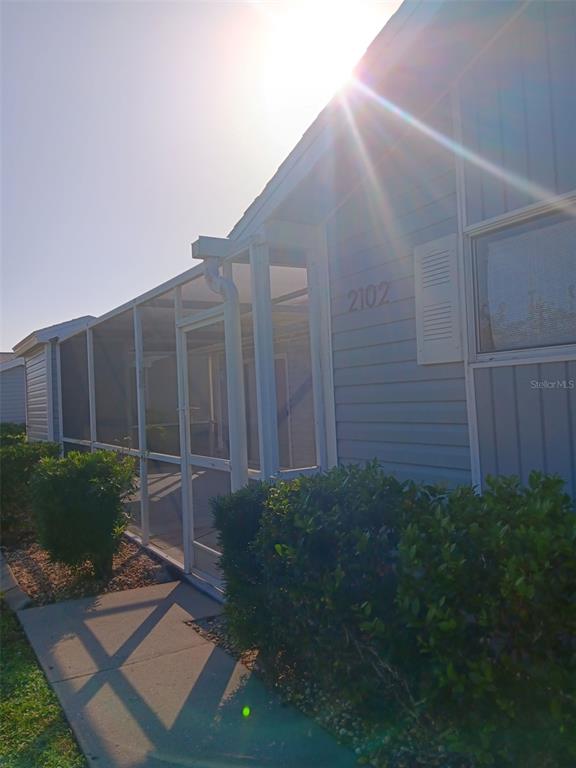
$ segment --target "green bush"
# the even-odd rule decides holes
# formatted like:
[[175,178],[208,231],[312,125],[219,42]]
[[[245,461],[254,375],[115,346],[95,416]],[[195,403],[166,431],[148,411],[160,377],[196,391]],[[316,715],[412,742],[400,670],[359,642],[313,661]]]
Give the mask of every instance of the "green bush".
[[[476,496],[470,488],[460,488],[440,498],[406,526],[401,536],[398,605],[407,623],[414,629],[427,672],[420,691],[442,712],[453,711],[465,725],[465,742],[480,757],[495,750],[513,762],[522,753],[524,765],[544,765],[543,756],[562,753],[567,765],[576,765],[576,516],[560,479],[533,473],[526,489],[514,478],[488,479],[484,493]],[[452,737],[457,746],[462,737],[456,734]]]
[[0,503],[2,526],[2,536],[5,543],[14,543],[33,530],[33,519],[31,514],[30,481],[33,472],[40,460],[45,457],[58,456],[59,446],[53,443],[39,442],[28,442],[23,435],[16,430],[17,425],[1,425],[10,427],[2,438],[0,446]]
[[396,566],[399,524],[413,504],[419,504],[417,487],[384,475],[374,463],[365,467],[352,466],[336,468],[325,474],[281,483],[271,488],[253,549],[258,552],[264,577],[269,624],[264,642],[266,651],[292,661],[322,677],[327,686],[335,685],[360,704],[372,700],[384,684],[389,682],[391,667],[407,649],[405,633],[395,620]]
[[247,649],[255,647],[265,633],[265,626],[261,625],[267,614],[263,589],[261,564],[256,554],[252,550],[252,544],[259,529],[263,506],[269,491],[269,486],[262,482],[255,482],[228,496],[221,496],[212,500],[212,506],[222,554],[220,565],[225,575],[227,599],[225,609],[230,630],[242,648]]
[[135,489],[135,462],[133,458],[106,451],[98,451],[91,453],[70,452],[65,458],[48,458],[41,461],[32,479],[33,504],[40,544],[46,549],[52,560],[74,566],[89,560],[93,564],[96,578],[108,579],[111,575],[113,555],[119,546],[120,538],[128,523],[128,515],[122,501]]
[[[383,474],[375,463],[362,467],[341,467],[321,475],[249,489],[216,501],[216,520],[223,550],[222,564],[227,586],[229,629],[242,647],[257,647],[269,660],[342,696],[387,734],[433,733],[437,744],[486,764],[497,758],[500,765],[569,766],[576,764],[576,559],[576,517],[560,480],[534,474],[527,489],[513,479],[492,480],[480,496],[467,486],[449,492],[440,487],[403,483]],[[387,764],[378,751],[391,748],[388,735],[371,755]]]
[[15,442],[23,442],[26,438],[26,425],[12,422],[6,422],[4,423],[0,423],[0,447]]

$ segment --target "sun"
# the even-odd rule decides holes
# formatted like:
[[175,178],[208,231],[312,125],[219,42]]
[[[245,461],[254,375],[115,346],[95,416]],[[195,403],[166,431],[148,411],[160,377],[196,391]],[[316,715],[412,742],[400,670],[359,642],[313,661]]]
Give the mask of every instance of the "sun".
[[265,31],[265,43],[262,63],[260,105],[267,117],[280,130],[303,117],[310,122],[320,110],[351,75],[354,67],[370,43],[399,5],[401,0],[317,0],[277,2],[272,0],[253,4],[263,16]]

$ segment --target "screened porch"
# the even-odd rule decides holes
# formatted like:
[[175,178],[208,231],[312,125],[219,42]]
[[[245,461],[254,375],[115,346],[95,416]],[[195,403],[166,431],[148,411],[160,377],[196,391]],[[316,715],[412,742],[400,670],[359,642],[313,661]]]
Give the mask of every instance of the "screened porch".
[[289,247],[260,239],[241,245],[217,238],[201,238],[193,245],[193,255],[203,262],[174,279],[98,319],[85,330],[60,341],[58,367],[63,451],[104,449],[128,453],[138,458],[138,491],[128,504],[131,534],[182,569],[220,587],[219,550],[209,499],[239,488],[251,480],[314,472],[333,463],[327,426],[327,370],[328,308],[324,306],[323,263],[316,239],[308,233],[307,247]]

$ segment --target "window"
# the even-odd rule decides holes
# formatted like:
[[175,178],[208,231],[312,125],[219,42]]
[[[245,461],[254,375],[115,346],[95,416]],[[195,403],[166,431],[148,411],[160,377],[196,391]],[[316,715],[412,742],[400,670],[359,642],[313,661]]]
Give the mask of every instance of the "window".
[[560,214],[543,216],[476,238],[474,252],[475,258],[478,352],[485,353],[557,346],[576,343],[576,219]]

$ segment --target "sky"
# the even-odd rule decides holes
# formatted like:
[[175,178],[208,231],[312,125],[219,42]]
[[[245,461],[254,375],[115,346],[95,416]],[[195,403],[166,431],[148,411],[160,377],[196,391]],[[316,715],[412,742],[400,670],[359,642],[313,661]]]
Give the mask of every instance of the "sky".
[[190,245],[200,234],[225,237],[348,74],[401,0],[326,0],[251,2],[202,2],[75,0],[57,1],[0,0],[2,17],[1,174],[0,350],[7,350],[33,330],[86,314],[98,316],[192,266]]

